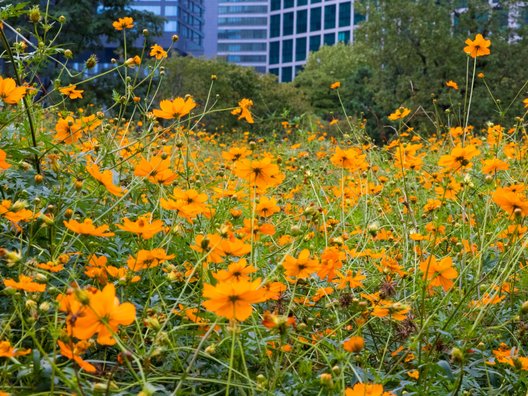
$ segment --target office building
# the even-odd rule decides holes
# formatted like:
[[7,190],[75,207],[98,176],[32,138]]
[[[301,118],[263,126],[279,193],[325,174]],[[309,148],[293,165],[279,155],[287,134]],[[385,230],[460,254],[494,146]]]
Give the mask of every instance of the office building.
[[199,56],[204,54],[204,23],[205,9],[204,2],[215,1],[213,0],[137,0],[132,3],[131,7],[138,10],[151,12],[166,19],[163,28],[163,33],[161,37],[156,38],[156,42],[164,48],[168,48],[171,44],[173,35],[179,35],[179,40],[174,44],[173,48],[182,53]]
[[269,0],[218,0],[218,15],[217,56],[225,59],[229,62],[251,67],[260,72],[264,73],[267,69],[267,56],[268,20]]
[[332,0],[270,0],[269,16],[268,63],[267,71],[278,76],[281,82],[290,82],[301,69],[306,62],[309,52],[317,51],[322,45],[333,45],[339,42],[348,43],[353,40],[354,27],[365,18],[361,15],[354,12],[354,1]]

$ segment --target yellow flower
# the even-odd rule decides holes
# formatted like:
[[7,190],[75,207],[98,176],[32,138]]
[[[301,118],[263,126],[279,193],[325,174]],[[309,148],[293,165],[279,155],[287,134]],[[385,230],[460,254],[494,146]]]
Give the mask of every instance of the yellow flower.
[[124,29],[131,29],[134,27],[133,18],[129,17],[123,17],[125,18],[120,18],[116,21],[114,21],[112,25],[116,30],[120,31]]
[[485,39],[481,34],[477,34],[474,41],[468,38],[464,43],[468,45],[464,48],[464,52],[474,58],[481,56],[485,56],[490,54],[489,46],[491,45],[491,41]]
[[154,116],[159,118],[168,119],[180,118],[190,113],[190,111],[197,105],[191,96],[186,99],[179,97],[172,100],[162,100],[160,103],[160,109],[154,109],[153,112]]
[[396,120],[405,118],[409,113],[410,115],[410,109],[404,107],[400,107],[388,116],[389,120],[394,121]]

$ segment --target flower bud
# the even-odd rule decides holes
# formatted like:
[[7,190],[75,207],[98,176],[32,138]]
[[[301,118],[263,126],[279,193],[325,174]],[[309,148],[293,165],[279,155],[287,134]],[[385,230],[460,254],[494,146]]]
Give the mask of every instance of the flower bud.
[[31,23],[35,24],[41,21],[41,14],[38,6],[34,6],[29,12],[28,16]]
[[64,52],[64,54],[65,58],[70,59],[73,57],[73,53],[70,49],[66,49]]

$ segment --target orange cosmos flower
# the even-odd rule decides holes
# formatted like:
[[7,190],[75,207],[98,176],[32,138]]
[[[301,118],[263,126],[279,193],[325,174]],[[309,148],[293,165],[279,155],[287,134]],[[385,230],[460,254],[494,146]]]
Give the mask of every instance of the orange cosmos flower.
[[77,86],[75,85],[70,84],[69,86],[65,87],[59,88],[60,93],[68,97],[73,100],[75,99],[82,98],[82,94],[85,90],[76,90]]
[[454,89],[457,90],[459,89],[458,84],[454,81],[450,80],[446,82],[446,86]]
[[367,277],[359,272],[359,271],[354,275],[352,270],[348,270],[344,275],[338,271],[336,272],[337,278],[333,280],[333,283],[337,284],[337,289],[344,289],[347,287],[352,288],[350,289],[361,287],[363,286],[363,281]]
[[150,214],[146,214],[139,217],[137,221],[134,222],[125,217],[123,220],[124,225],[116,224],[117,227],[124,231],[139,234],[142,238],[146,240],[152,238],[156,234],[163,230],[164,224],[162,220],[152,220],[152,216]]
[[136,272],[144,269],[156,267],[157,266],[164,261],[172,259],[176,256],[174,255],[167,255],[165,250],[161,248],[156,248],[151,250],[139,250],[136,257],[129,256],[127,263],[128,268]]
[[119,197],[124,194],[123,188],[113,184],[113,175],[112,171],[108,170],[101,172],[99,166],[94,163],[87,163],[86,169],[90,174],[93,177],[98,181],[112,194]]
[[397,302],[394,303],[390,301],[384,300],[380,300],[379,304],[375,305],[371,315],[382,318],[390,315],[391,318],[398,321],[402,321],[406,319],[407,315],[410,311],[410,307],[401,303]]
[[76,338],[83,340],[91,338],[94,334],[98,334],[97,343],[104,345],[114,345],[116,342],[113,335],[117,332],[119,325],[129,325],[136,319],[136,309],[134,305],[128,302],[120,304],[115,292],[115,287],[112,283],[108,283],[102,290],[86,296],[88,300],[86,304],[82,310],[82,314],[77,316],[72,328],[73,334]]
[[490,54],[490,50],[489,48],[491,44],[491,40],[486,40],[481,34],[477,34],[474,41],[468,38],[465,42],[466,46],[463,51],[474,58],[481,56],[485,56]]
[[318,270],[319,266],[318,260],[310,258],[310,253],[308,249],[303,249],[297,258],[287,255],[286,256],[282,264],[285,269],[285,273],[288,277],[300,279],[304,279],[309,277]]
[[260,198],[258,203],[256,207],[256,211],[259,216],[264,217],[269,217],[276,213],[280,212],[280,208],[277,204],[277,202],[275,198],[269,198],[264,196]]
[[284,176],[277,165],[272,162],[271,158],[266,157],[260,160],[243,159],[238,161],[233,172],[239,177],[247,181],[253,186],[261,188],[265,188],[273,186],[276,186],[281,183],[284,178]]
[[251,114],[249,110],[249,107],[253,106],[253,101],[249,99],[243,98],[238,104],[239,106],[232,111],[231,114],[235,115],[239,115],[238,120],[244,119],[249,123],[253,125],[254,121]]
[[4,103],[13,105],[18,103],[22,99],[26,93],[27,89],[26,87],[17,87],[14,79],[10,78],[5,78],[5,79],[0,76],[0,98]]
[[337,81],[333,83],[330,85],[331,90],[332,89],[336,89],[340,88],[341,84],[339,81]]
[[31,349],[20,349],[14,348],[12,347],[10,342],[8,341],[1,341],[0,344],[0,357],[5,357],[7,358],[20,356],[27,355],[31,353]]
[[229,151],[226,151],[222,152],[222,157],[227,161],[235,162],[241,159],[245,158],[250,155],[252,151],[246,148],[240,147],[234,147],[229,149]]
[[525,196],[521,192],[513,191],[511,189],[499,187],[492,194],[492,198],[494,202],[511,216],[518,215],[523,217],[528,215],[528,201]]
[[336,147],[336,151],[330,160],[332,164],[339,168],[347,169],[351,171],[363,171],[368,169],[368,164],[366,160],[366,155],[362,153],[361,149],[354,147],[347,150],[344,150],[339,147]]
[[364,338],[360,336],[352,336],[347,340],[343,343],[343,347],[346,351],[354,353],[359,353],[364,348],[365,344]]
[[183,190],[175,187],[171,199],[167,199],[161,198],[160,201],[161,207],[168,210],[176,210],[180,216],[181,216],[191,223],[199,214],[205,214],[208,218],[212,213],[211,208],[206,203],[208,196],[204,193],[200,193],[194,189],[188,190]]
[[69,143],[67,144],[76,143],[80,139],[82,132],[82,126],[80,120],[75,120],[72,116],[68,116],[65,118],[60,118],[57,122],[55,126],[55,131],[57,132],[54,138],[60,142]]
[[399,107],[399,108],[389,115],[388,118],[389,120],[393,121],[405,118],[406,116],[410,114],[410,109],[403,107]]
[[12,166],[8,163],[6,161],[7,154],[6,153],[4,150],[0,149],[0,170],[5,170],[11,167]]
[[148,181],[154,184],[160,184],[167,185],[173,182],[177,178],[177,174],[170,169],[170,161],[168,158],[164,159],[160,156],[153,156],[148,160],[142,157],[134,169],[134,176],[147,177]]
[[95,227],[91,219],[87,218],[81,223],[73,219],[68,221],[64,221],[64,225],[70,230],[74,232],[79,234],[106,237],[114,236],[115,234],[113,232],[109,232],[109,225],[103,225],[99,227]]
[[253,309],[252,304],[265,301],[265,292],[260,287],[261,278],[259,278],[254,281],[241,280],[237,282],[219,282],[215,286],[208,284],[204,284],[203,297],[207,300],[202,303],[206,309],[228,319],[235,319],[239,321],[245,321],[251,314]]
[[452,149],[450,154],[445,155],[441,156],[439,160],[438,165],[443,167],[447,170],[451,170],[456,171],[465,168],[469,168],[473,165],[470,161],[473,157],[477,156],[481,153],[474,145],[470,145],[464,146],[459,145]]
[[353,388],[346,388],[345,392],[345,396],[394,396],[394,393],[390,392],[385,392],[382,384],[374,384],[356,383]]
[[112,25],[117,31],[121,31],[124,29],[132,29],[134,26],[134,22],[133,18],[129,17],[124,17],[122,18],[118,18],[118,20],[113,22]]
[[453,279],[458,278],[458,272],[453,266],[451,257],[446,257],[439,261],[438,262],[435,256],[431,256],[420,263],[420,269],[423,273],[423,279],[429,281],[428,288],[431,289],[432,287],[441,286],[447,292],[454,284]]
[[18,282],[12,279],[4,279],[4,285],[7,287],[19,290],[23,290],[29,292],[44,292],[47,285],[34,282],[32,278],[24,275],[19,275],[19,280]]
[[509,164],[497,158],[493,158],[491,159],[485,160],[483,164],[482,171],[485,174],[494,174],[502,170],[506,170],[509,168]]
[[151,48],[149,55],[156,58],[157,60],[161,60],[162,59],[167,58],[167,53],[160,45],[156,44],[154,44]]
[[88,347],[89,344],[85,341],[81,341],[76,343],[71,346],[66,345],[65,343],[58,339],[58,343],[60,350],[61,355],[67,358],[75,361],[81,368],[90,373],[95,373],[97,369],[93,365],[87,362],[79,356],[84,353]]
[[220,282],[228,282],[250,281],[250,275],[258,270],[256,268],[248,264],[246,259],[243,258],[238,261],[234,262],[229,265],[227,270],[220,270],[212,276]]
[[528,98],[525,98],[523,101],[524,107],[527,108],[528,108]]
[[154,116],[159,118],[168,119],[180,118],[190,113],[190,111],[196,107],[196,104],[193,98],[190,96],[186,99],[179,97],[172,100],[162,100],[160,103],[160,109],[154,109],[153,112]]

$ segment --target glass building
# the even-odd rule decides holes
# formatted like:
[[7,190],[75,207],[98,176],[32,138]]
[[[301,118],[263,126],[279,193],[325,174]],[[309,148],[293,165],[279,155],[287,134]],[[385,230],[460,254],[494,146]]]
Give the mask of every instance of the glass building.
[[252,67],[258,71],[263,73],[267,71],[267,46],[268,18],[269,0],[218,0],[218,9],[217,56],[225,59],[229,62],[235,63],[244,66]]
[[173,35],[179,35],[179,41],[175,43],[174,48],[182,53],[196,55],[203,55],[204,51],[204,0],[137,0],[132,3],[131,7],[138,10],[151,12],[166,19],[163,29],[163,35],[155,40],[157,43],[166,49],[171,45]]
[[348,43],[353,41],[354,27],[365,18],[361,15],[354,12],[354,0],[270,0],[268,46],[268,72],[277,75],[281,82],[290,82],[301,69],[305,63],[309,52],[316,51],[323,45],[333,45],[339,42]]

